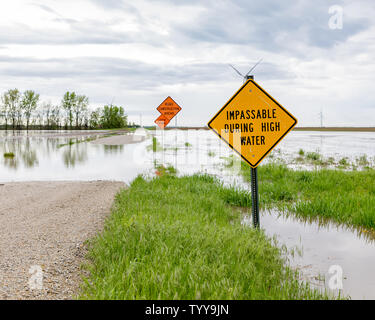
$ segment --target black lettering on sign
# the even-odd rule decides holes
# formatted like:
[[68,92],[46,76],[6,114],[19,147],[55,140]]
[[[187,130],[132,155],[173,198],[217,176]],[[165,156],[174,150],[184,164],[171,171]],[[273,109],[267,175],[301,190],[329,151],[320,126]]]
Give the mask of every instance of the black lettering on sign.
[[224,127],[225,133],[230,133],[239,132],[243,133],[252,132],[254,131],[253,124],[254,123],[236,123],[234,124],[225,124]]
[[262,132],[269,132],[280,131],[280,122],[262,122],[261,127]]
[[276,109],[271,109],[273,110],[267,109],[260,109],[256,110],[252,109],[247,109],[249,110],[245,110],[239,111],[240,110],[230,111],[226,111],[226,114],[227,120],[238,120],[269,119],[275,119],[276,117]]
[[242,146],[251,145],[251,146],[258,145],[265,145],[265,137],[263,136],[241,136],[241,144]]

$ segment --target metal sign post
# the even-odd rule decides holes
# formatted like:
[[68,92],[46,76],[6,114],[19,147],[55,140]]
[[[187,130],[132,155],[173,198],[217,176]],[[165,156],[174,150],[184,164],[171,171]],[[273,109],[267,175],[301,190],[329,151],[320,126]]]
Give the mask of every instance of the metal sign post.
[[[258,178],[257,167],[253,168],[252,166],[251,169],[251,185],[252,205],[252,216],[253,224],[254,228],[259,228],[260,226],[259,211],[259,201],[258,182]],[[254,79],[254,75],[247,75],[245,78],[245,82],[250,79]]]
[[251,183],[252,203],[252,214],[253,224],[255,228],[259,228],[260,224],[259,219],[259,202],[258,183],[258,179],[257,168],[251,168]]
[[[164,165],[165,156],[164,139],[164,128],[169,124],[171,120],[175,117],[175,131],[176,129],[177,130],[177,119],[176,115],[180,112],[182,108],[169,96],[156,108],[160,113],[160,115],[155,121],[155,123],[163,130],[162,135],[163,154],[163,158],[162,160]],[[177,170],[177,131],[176,132],[175,141],[175,164]]]
[[177,129],[177,116],[176,114],[175,121],[175,132],[176,130],[175,135],[175,169],[177,170],[178,165],[177,160],[178,153],[177,150],[178,149],[177,146],[177,132],[178,134]]

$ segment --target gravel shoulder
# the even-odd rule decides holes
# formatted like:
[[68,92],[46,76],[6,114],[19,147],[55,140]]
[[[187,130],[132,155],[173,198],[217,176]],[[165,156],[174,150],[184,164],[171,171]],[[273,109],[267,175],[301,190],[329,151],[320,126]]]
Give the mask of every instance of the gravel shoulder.
[[[72,299],[78,293],[81,282],[82,272],[79,267],[85,260],[86,249],[85,241],[95,236],[103,226],[105,218],[109,213],[115,194],[126,185],[120,182],[100,181],[91,182],[36,182],[6,183],[0,185],[0,299]],[[42,270],[42,288],[31,288],[30,284],[35,287],[40,286],[37,270]]]

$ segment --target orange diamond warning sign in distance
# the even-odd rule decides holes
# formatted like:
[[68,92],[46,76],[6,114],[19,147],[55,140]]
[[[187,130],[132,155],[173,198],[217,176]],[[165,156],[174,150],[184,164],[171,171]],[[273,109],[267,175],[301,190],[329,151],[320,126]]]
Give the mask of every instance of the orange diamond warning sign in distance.
[[181,107],[169,96],[159,105],[160,106],[156,109],[169,120],[170,120],[176,116],[177,114],[181,109]]
[[266,156],[286,135],[297,123],[297,119],[284,108],[252,79],[246,82],[224,106],[219,111],[207,125],[212,130],[244,159],[251,167],[255,168]]
[[158,125],[160,129],[163,129],[169,124],[170,120],[166,118],[162,113],[154,122]]

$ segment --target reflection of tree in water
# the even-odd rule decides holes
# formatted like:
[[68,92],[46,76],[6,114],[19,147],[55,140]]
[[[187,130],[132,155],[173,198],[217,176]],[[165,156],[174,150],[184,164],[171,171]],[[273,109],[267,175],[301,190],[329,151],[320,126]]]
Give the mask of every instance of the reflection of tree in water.
[[104,150],[105,154],[115,154],[122,153],[124,148],[124,145],[102,145],[104,146]]
[[15,158],[5,158],[4,161],[4,166],[9,168],[12,169],[17,170],[17,169],[19,165],[19,161]]
[[[2,164],[6,167],[16,170],[22,165],[26,168],[32,168],[39,165],[38,154],[40,152],[49,156],[56,153],[62,140],[51,138],[29,137],[12,139],[12,136],[8,139],[0,140],[0,164]],[[87,147],[86,143],[76,143],[78,144],[68,145],[63,147],[63,160],[66,167],[73,167],[78,163],[82,163],[86,161],[88,157],[87,154]],[[16,156],[12,158],[5,158],[3,153],[12,153]]]
[[13,169],[17,169],[19,165],[19,162],[17,157],[11,158],[5,158],[3,155],[6,153],[12,153],[16,155],[16,145],[17,141],[15,140],[3,140],[1,146],[1,153],[0,155],[3,159],[4,166]]
[[58,148],[59,142],[60,141],[56,138],[45,138],[46,144],[45,153],[48,155],[52,154],[50,153],[55,153]]
[[63,159],[65,166],[69,168],[69,167],[73,167],[78,163],[84,163],[87,159],[88,158],[87,153],[87,146],[86,142],[81,144],[76,144],[64,146]]
[[27,137],[25,142],[24,145],[23,152],[20,153],[21,156],[25,167],[27,168],[31,168],[38,165],[39,163],[36,152],[36,150],[31,148],[30,140],[31,139]]
[[25,139],[14,139],[4,140],[1,145],[2,146],[1,150],[1,154],[12,152],[15,156],[12,158],[4,158],[4,166],[12,169],[17,170],[22,162],[26,168],[31,168],[38,165],[39,163],[36,151],[30,141],[30,137]]

